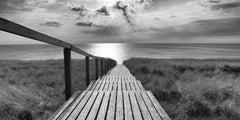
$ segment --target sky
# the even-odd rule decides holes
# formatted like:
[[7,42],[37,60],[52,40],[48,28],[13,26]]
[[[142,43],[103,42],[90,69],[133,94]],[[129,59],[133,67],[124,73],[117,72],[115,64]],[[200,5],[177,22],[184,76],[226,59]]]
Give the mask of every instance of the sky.
[[[240,0],[0,0],[0,17],[7,19],[35,30],[57,38],[74,44],[89,43],[240,43]],[[40,43],[25,38],[0,31],[0,44],[29,44]]]

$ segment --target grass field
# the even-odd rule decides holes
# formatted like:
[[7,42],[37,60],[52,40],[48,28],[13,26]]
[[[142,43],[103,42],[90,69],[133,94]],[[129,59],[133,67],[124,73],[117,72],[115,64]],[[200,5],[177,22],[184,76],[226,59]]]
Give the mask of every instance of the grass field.
[[[17,61],[1,60],[0,63],[0,117],[1,120],[45,120],[56,111],[59,106],[62,105],[65,100],[64,68],[63,60],[57,60],[35,61]],[[73,91],[82,90],[86,87],[85,84],[85,64],[84,60],[72,60],[72,83]],[[93,78],[93,74],[95,70],[93,60],[90,60],[90,68],[91,78]]]
[[[133,75],[142,82],[145,88],[152,91],[163,107],[173,120],[240,120],[240,60],[204,60],[182,59],[173,59],[169,60],[161,59],[153,59],[135,58],[125,61],[124,63],[130,70]],[[64,69],[63,60],[30,61],[18,61],[0,60],[0,120],[45,120],[56,111],[59,106],[62,105],[65,100],[64,87]],[[73,91],[82,90],[85,88],[85,64],[83,60],[72,60],[72,81]],[[94,78],[94,61],[90,61],[91,78]]]
[[166,111],[172,120],[240,120],[240,60],[205,60],[183,59],[154,59],[135,58],[128,60],[123,63],[129,68],[131,72],[136,78],[142,82],[144,86],[147,90],[151,90],[162,106]]

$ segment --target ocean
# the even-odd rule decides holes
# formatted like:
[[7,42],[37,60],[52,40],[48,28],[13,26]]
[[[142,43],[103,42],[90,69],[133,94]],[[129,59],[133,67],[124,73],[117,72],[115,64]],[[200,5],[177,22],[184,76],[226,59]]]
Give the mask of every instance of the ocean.
[[[89,53],[93,54],[97,56],[106,57],[112,58],[118,61],[118,63],[122,63],[123,61],[133,57],[150,58],[155,58],[170,59],[174,58],[179,59],[185,58],[198,59],[240,59],[240,44],[173,44],[151,43],[136,43],[132,44],[122,43],[124,44],[118,43],[98,43],[96,44],[76,44],[77,47]],[[37,60],[58,59],[63,59],[63,48],[50,45],[43,44],[39,45],[0,45],[0,60]],[[83,59],[84,56],[72,52],[72,59]]]

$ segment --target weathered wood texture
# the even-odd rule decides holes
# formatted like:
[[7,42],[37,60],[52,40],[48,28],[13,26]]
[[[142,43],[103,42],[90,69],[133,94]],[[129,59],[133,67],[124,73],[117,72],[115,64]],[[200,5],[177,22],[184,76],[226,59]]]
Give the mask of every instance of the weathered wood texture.
[[89,57],[87,56],[86,55],[85,59],[86,73],[86,85],[88,86],[90,83],[90,74],[89,71],[90,73],[89,68]]
[[170,119],[164,110],[150,91],[145,91],[140,81],[136,80],[130,73],[126,67],[122,65],[118,65],[100,79],[96,81],[92,81],[86,90],[81,93],[77,93],[74,98],[69,99],[63,107],[56,113],[54,115],[50,120],[170,120]]
[[68,100],[71,96],[71,50],[67,48],[64,48],[64,65],[65,81],[65,88],[66,100]]

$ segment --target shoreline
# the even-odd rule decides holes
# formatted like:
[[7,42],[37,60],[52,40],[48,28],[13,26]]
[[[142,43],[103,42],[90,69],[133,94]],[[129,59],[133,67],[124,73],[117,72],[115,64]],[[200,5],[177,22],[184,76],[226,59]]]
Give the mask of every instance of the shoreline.
[[[240,58],[201,58],[203,59],[195,58],[154,58],[148,57],[150,58],[146,57],[134,57],[127,59],[122,62],[127,61],[131,59],[141,59],[145,60],[143,59],[154,60],[178,60],[178,61],[182,60],[187,61],[187,60],[202,61],[240,61]],[[34,59],[30,60],[14,59],[0,59],[0,61],[4,61],[17,62],[30,62],[43,61],[41,62],[48,61],[63,61],[64,59],[62,58],[60,59]],[[81,60],[86,60],[83,58],[84,59],[79,58],[81,59],[75,58],[70,59],[74,61]],[[95,59],[90,59],[93,60]]]

